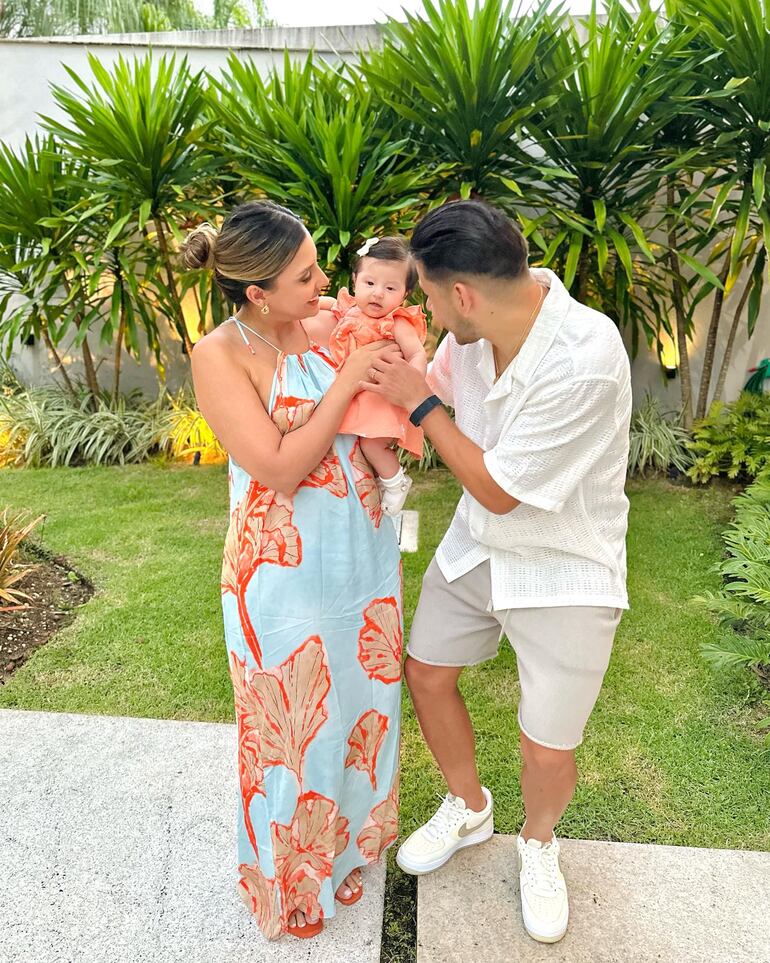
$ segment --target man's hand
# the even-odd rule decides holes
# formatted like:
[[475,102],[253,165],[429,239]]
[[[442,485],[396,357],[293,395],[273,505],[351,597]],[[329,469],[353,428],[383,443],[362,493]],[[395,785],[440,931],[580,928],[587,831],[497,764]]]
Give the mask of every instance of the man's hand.
[[411,413],[433,393],[422,374],[414,367],[401,357],[381,357],[374,359],[368,371],[368,380],[361,383],[361,388],[380,395],[390,402],[405,409]]
[[[426,415],[421,425],[427,438],[432,442],[443,461],[470,494],[493,514],[506,514],[515,509],[520,502],[500,487],[489,474],[483,459],[484,451],[461,432],[443,407],[437,407]],[[407,410],[410,414],[433,393],[422,374],[402,358],[385,356],[374,359],[368,368],[368,381],[361,382],[361,388],[378,394],[390,402]]]
[[353,396],[359,392],[363,383],[360,379],[368,377],[378,359],[387,357],[396,358],[401,358],[400,350],[396,344],[389,340],[384,339],[359,347],[350,353],[339,370],[337,377],[337,381],[344,381],[351,390]]

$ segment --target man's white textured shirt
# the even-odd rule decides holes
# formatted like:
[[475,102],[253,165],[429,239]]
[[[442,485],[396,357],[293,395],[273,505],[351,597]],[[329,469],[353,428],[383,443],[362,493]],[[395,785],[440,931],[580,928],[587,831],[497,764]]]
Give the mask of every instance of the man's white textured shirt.
[[553,271],[532,268],[532,275],[550,287],[539,313],[518,355],[495,384],[492,346],[486,340],[459,346],[451,333],[441,342],[427,376],[430,386],[443,402],[454,407],[458,429],[483,449],[486,468],[499,486],[522,503],[505,516],[492,514],[464,490],[452,522],[435,555],[442,572],[450,582],[490,558],[492,578],[493,609],[579,605],[627,608],[625,540],[629,502],[624,494],[632,403],[629,360],[618,330],[609,318],[573,299]]

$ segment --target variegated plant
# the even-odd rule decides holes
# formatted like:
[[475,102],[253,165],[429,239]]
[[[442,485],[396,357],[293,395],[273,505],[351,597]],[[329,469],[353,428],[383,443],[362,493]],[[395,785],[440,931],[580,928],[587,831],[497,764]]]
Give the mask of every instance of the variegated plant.
[[22,604],[24,599],[29,599],[29,595],[14,587],[18,585],[31,570],[18,562],[18,553],[21,543],[43,519],[43,515],[27,522],[23,513],[13,513],[7,508],[0,516],[0,607],[4,604],[9,606]]

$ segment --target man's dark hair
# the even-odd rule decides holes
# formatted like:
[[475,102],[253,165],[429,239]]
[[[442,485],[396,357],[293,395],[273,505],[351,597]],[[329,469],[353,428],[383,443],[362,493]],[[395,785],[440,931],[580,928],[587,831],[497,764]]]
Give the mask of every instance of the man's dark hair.
[[429,277],[442,281],[458,275],[477,275],[499,279],[515,280],[526,271],[528,260],[528,244],[520,230],[501,210],[481,201],[469,200],[449,202],[433,210],[418,223],[411,238],[411,253],[422,264]]

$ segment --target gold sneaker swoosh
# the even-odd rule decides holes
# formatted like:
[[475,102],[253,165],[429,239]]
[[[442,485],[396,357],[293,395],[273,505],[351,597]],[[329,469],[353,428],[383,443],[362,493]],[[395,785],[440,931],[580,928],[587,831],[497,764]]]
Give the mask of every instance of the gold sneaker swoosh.
[[466,837],[481,830],[492,817],[491,813],[479,824],[473,827],[468,826],[467,822],[457,830],[459,838]]

